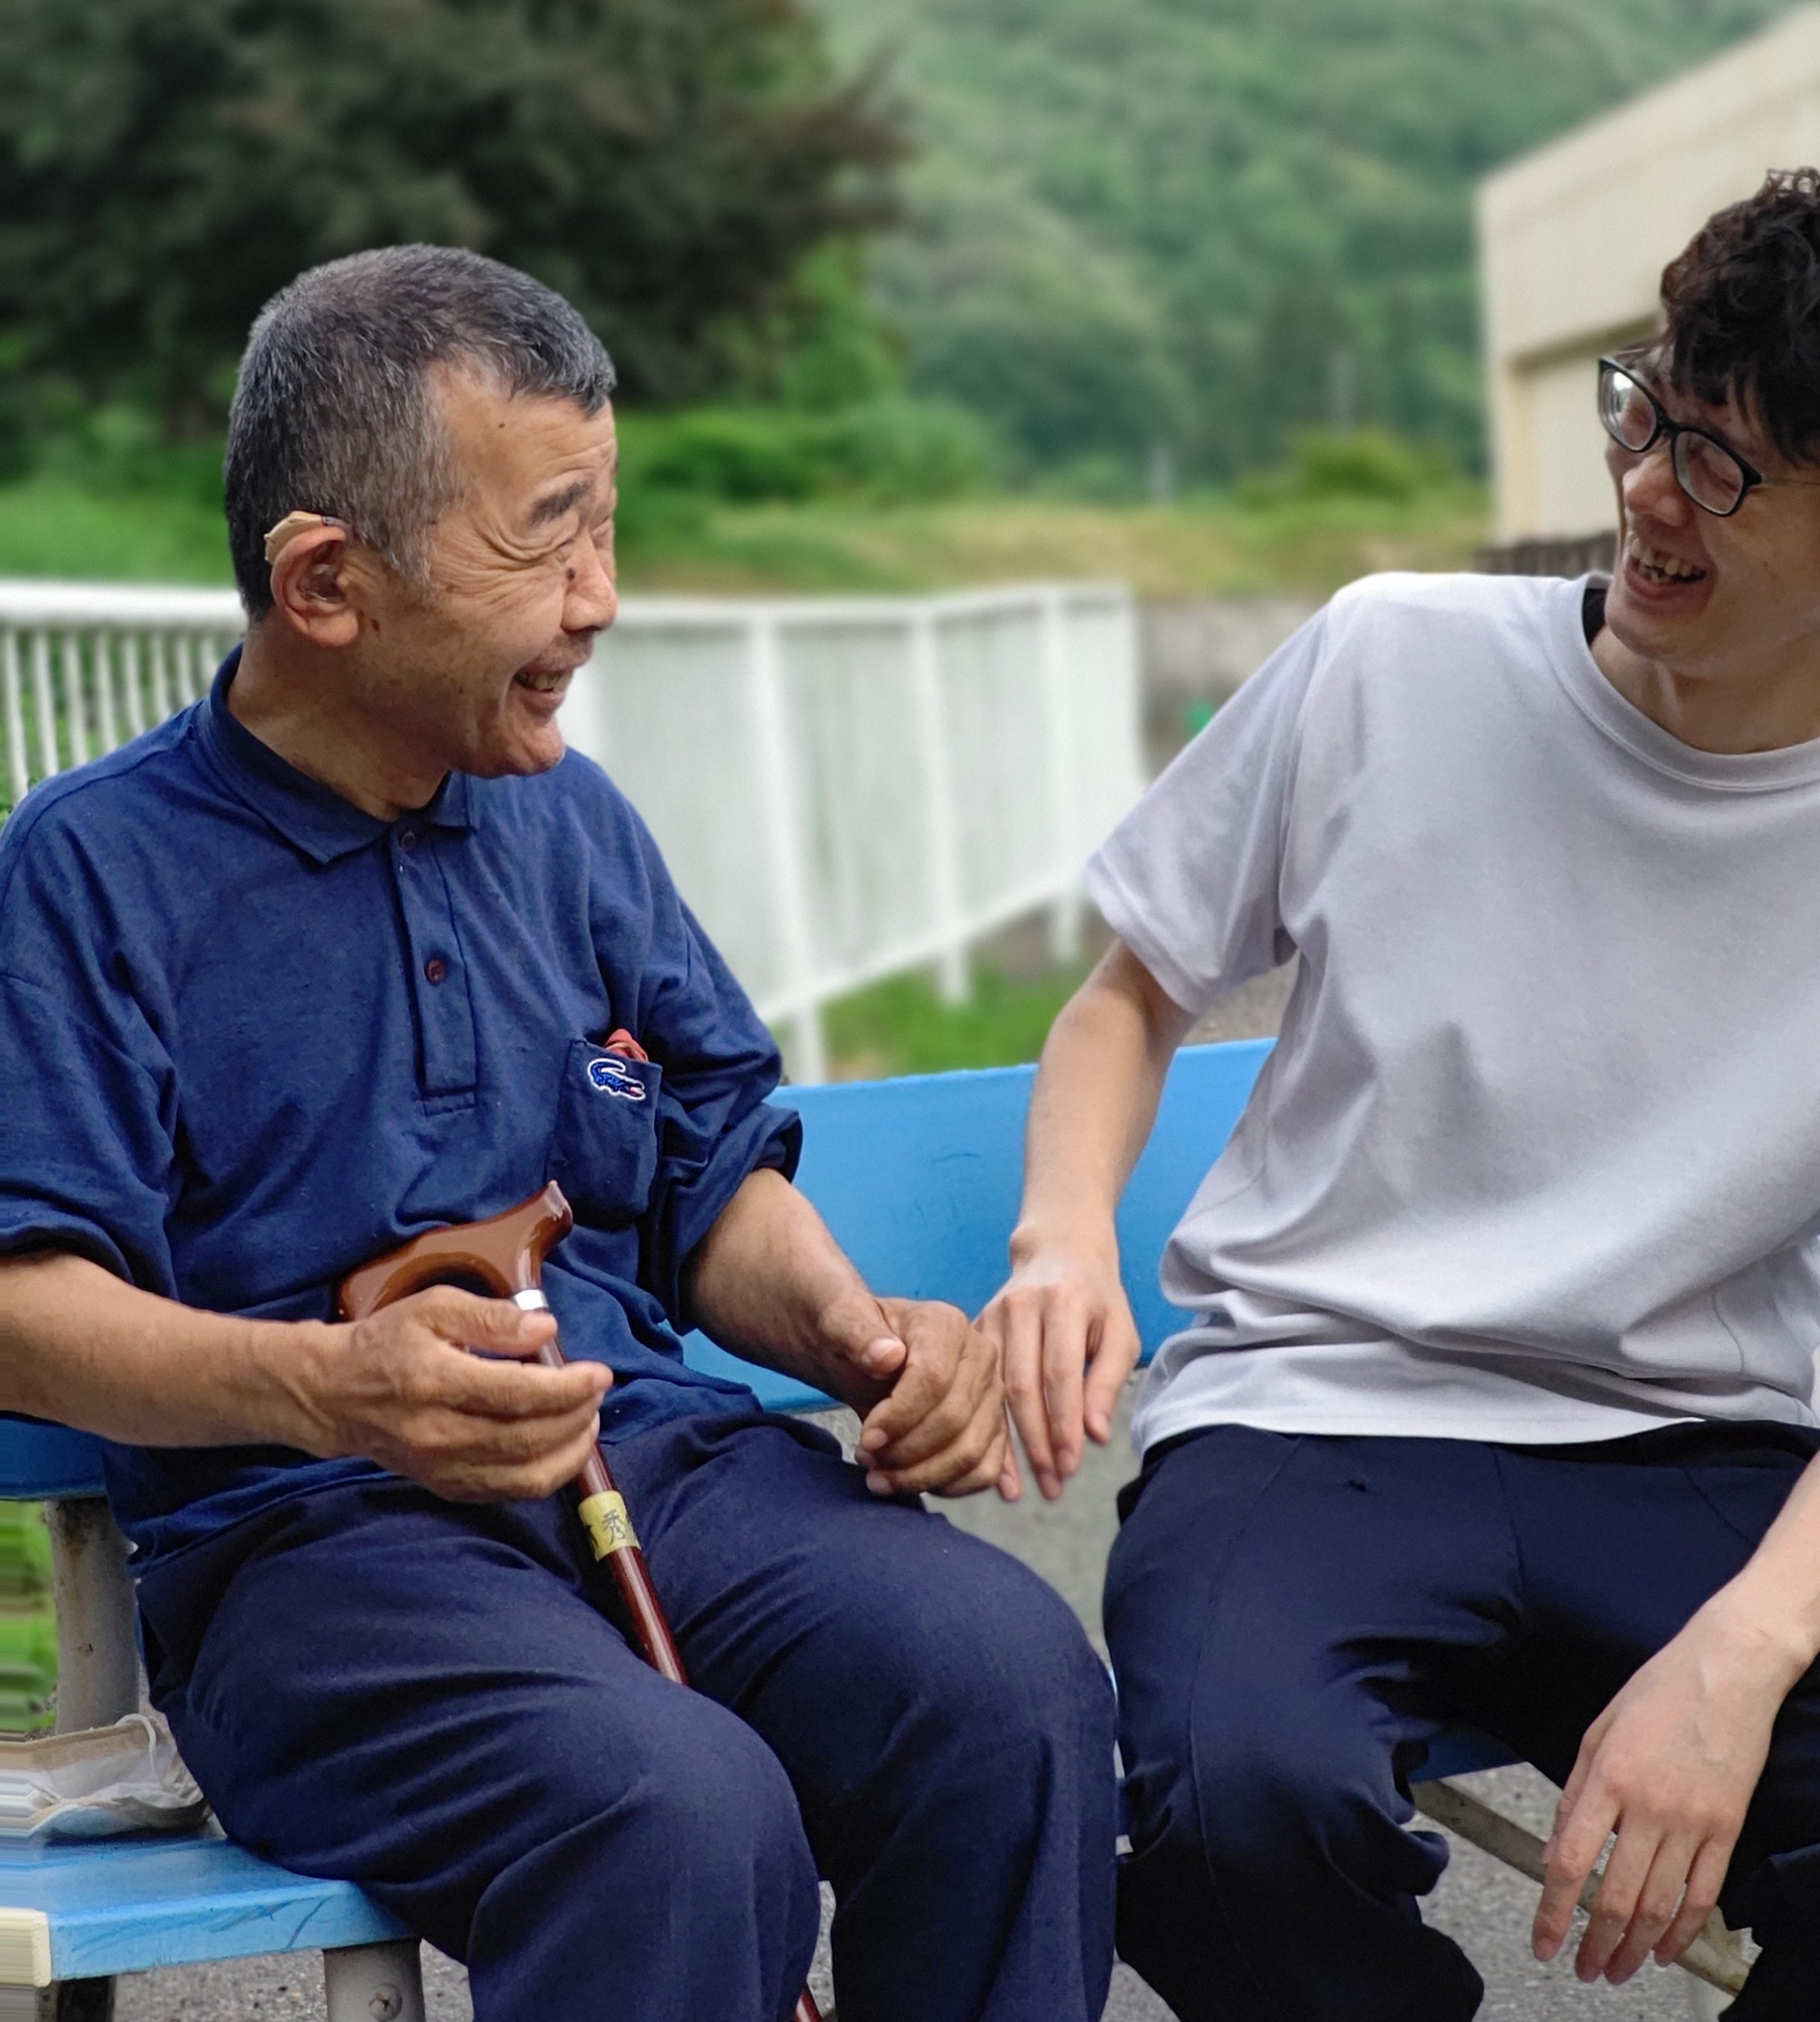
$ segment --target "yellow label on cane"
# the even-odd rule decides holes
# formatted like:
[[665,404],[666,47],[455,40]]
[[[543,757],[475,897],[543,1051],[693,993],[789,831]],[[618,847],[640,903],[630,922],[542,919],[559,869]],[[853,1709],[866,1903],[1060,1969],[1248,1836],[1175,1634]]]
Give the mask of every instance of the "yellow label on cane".
[[578,1506],[578,1514],[587,1534],[595,1558],[600,1561],[619,1550],[639,1545],[623,1498],[618,1492],[605,1492],[585,1498]]

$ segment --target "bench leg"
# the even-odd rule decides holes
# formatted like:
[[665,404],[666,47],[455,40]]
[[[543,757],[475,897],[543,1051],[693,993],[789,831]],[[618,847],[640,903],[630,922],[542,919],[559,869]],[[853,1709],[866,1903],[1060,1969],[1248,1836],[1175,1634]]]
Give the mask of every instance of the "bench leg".
[[58,1733],[110,1725],[140,1706],[140,1674],[133,1593],[124,1540],[114,1523],[106,1500],[85,1499],[52,1503],[48,1508],[58,1657],[56,1728]]
[[111,1978],[65,1982],[37,1988],[0,1988],[0,2022],[113,2022],[115,1983]]
[[[124,1543],[104,1499],[83,1499],[52,1503],[46,1512],[52,1537],[53,1593],[58,1651],[56,1726],[59,1733],[109,1725],[140,1705],[140,1669],[135,1629],[135,1606]],[[36,2022],[110,2022],[114,2010],[114,1981],[107,1979],[66,1982],[40,1991]]]
[[328,2022],[425,2022],[418,1940],[409,1939],[328,1950],[323,1953]]

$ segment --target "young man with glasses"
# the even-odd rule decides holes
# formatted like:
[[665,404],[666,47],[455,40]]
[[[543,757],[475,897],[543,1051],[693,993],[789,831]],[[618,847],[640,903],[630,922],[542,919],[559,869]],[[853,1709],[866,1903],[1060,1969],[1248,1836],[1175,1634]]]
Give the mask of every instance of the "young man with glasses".
[[1820,2007],[1820,1443],[1812,1398],[1820,1300],[1820,173],[1800,170],[1714,218],[1665,274],[1663,336],[1602,364],[1598,391],[1621,526],[1614,579],[1379,577],[1343,592],[1256,676],[1108,841],[1091,887],[1118,940],[1051,1034],[1036,1090],[1012,1275],[983,1320],[1001,1344],[1014,1416],[1041,1486],[1054,1495],[1109,1419],[1139,1347],[1119,1283],[1113,1206],[1149,1128],[1170,1055],[1210,999],[1295,953],[1301,969],[1279,1041],[1245,1115],[1165,1251],[1164,1287],[1189,1317],[1153,1364],[1135,1418],[1144,1472],[1126,1491],[1107,1587],[1134,1848],[1121,1878],[1120,1947],[1182,2017],[1234,2022],[1456,2022],[1480,2005],[1478,1975],[1416,1907],[1444,1864],[1440,1840],[1411,1832],[1408,1785],[1438,1730],[1462,1719],[1489,1729],[1564,1785],[1534,1941],[1544,1959],[1562,1948],[1580,1889],[1616,1832],[1576,1970],[1616,1981],[1683,1952],[1716,1901],[1764,1947],[1734,2022],[1794,2022]]

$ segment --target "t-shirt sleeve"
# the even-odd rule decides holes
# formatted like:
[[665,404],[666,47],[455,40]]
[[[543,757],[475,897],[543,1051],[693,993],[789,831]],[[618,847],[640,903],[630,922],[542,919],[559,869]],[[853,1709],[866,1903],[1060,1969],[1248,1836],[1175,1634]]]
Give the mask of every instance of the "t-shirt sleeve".
[[173,1154],[174,1104],[170,1063],[131,992],[110,969],[104,913],[86,887],[79,854],[45,822],[36,834],[9,835],[0,855],[0,904],[6,914],[0,961],[0,1255],[54,1248],[82,1255],[143,1288],[174,1296],[166,1222]]
[[[690,1256],[750,1173],[767,1166],[793,1179],[802,1133],[798,1113],[770,1101],[782,1076],[778,1047],[735,978],[675,888],[654,839],[627,807],[633,842],[642,858],[647,914],[637,974],[622,974],[622,991],[634,991],[640,1011],[634,1035],[663,1072],[657,1109],[658,1166],[640,1225],[640,1280],[679,1327],[692,1324],[684,1310],[683,1279]],[[622,963],[624,939],[616,936],[617,946],[601,949],[604,970]]]
[[1281,918],[1280,884],[1287,820],[1305,703],[1325,647],[1328,616],[1323,610],[1304,626],[1248,680],[1153,784],[1088,864],[1087,889],[1106,923],[1184,1010],[1198,1015],[1220,994],[1289,959],[1295,950]]

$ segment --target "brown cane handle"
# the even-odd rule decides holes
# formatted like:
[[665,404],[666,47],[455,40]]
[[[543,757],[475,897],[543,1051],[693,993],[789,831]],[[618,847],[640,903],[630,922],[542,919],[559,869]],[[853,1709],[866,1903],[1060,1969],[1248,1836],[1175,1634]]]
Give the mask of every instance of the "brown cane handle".
[[339,1305],[344,1319],[357,1320],[433,1284],[465,1279],[502,1298],[539,1287],[542,1264],[550,1250],[573,1226],[573,1213],[560,1188],[552,1181],[537,1194],[490,1220],[432,1230],[348,1274],[339,1288]]
[[[573,1215],[559,1188],[553,1181],[536,1195],[490,1220],[431,1230],[348,1275],[339,1288],[339,1304],[343,1318],[355,1321],[435,1283],[465,1279],[501,1298],[540,1289],[542,1265],[549,1251],[573,1225]],[[654,1669],[676,1683],[687,1683],[682,1663],[636,1542],[616,1543],[607,1556],[641,1650]],[[582,1503],[584,1520],[595,1499],[607,1497],[624,1509],[606,1461],[596,1447],[573,1483]],[[554,1368],[565,1364],[560,1347],[553,1338],[539,1350],[539,1361]]]

